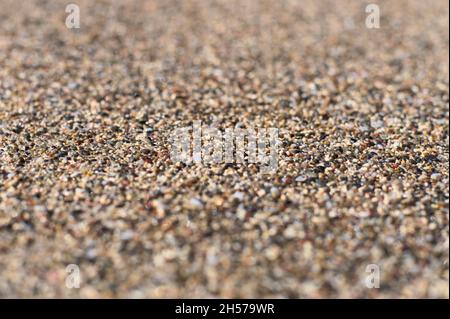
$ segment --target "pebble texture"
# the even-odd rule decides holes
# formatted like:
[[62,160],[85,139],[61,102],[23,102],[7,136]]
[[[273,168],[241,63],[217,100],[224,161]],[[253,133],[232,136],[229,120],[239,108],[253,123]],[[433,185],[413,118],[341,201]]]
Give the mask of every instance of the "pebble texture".
[[[81,29],[66,29],[65,1],[0,0],[0,297],[79,297],[83,298],[200,297],[350,298],[355,297],[449,298],[449,61],[448,1],[375,1],[381,8],[381,29],[366,29],[364,1],[236,1],[165,0],[161,1],[73,1],[81,7]],[[283,128],[277,173],[260,174],[258,165],[184,165],[171,162],[169,136],[174,128],[189,125],[195,120],[221,127],[248,126]],[[378,264],[381,272],[380,289],[367,289],[364,283],[367,264]],[[78,264],[82,275],[80,289],[67,289],[65,283],[67,264]]]

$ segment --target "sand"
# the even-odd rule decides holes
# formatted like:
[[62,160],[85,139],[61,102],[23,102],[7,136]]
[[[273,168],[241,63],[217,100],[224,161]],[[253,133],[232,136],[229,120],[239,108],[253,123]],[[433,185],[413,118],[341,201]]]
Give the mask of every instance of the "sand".
[[[119,298],[203,298],[207,297],[322,298],[449,298],[449,84],[449,9],[447,1],[376,1],[381,10],[380,29],[367,29],[365,3],[360,1],[87,1],[75,0],[81,10],[80,30],[66,28],[66,1],[0,1],[0,297]],[[220,127],[275,127],[281,129],[277,171],[265,175],[257,163],[185,164],[172,162],[170,134],[177,128],[191,125],[195,121]],[[67,287],[66,267],[72,263],[80,269],[80,288]],[[380,271],[380,288],[368,289],[366,266],[374,264]]]

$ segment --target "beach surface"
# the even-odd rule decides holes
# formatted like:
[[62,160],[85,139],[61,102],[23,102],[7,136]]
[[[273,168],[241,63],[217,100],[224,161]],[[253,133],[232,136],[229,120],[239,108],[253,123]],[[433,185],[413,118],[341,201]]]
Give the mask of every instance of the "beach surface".
[[[449,298],[449,6],[447,1],[376,1],[380,9],[380,28],[367,28],[365,1],[202,1],[196,0],[132,1],[71,1],[80,7],[80,29],[66,28],[66,1],[0,0],[0,298],[50,298]],[[177,128],[190,126],[196,121],[223,129],[237,127],[276,128],[280,130],[276,172],[264,173],[258,163],[184,164],[171,160],[171,133]],[[366,284],[373,268],[379,271],[379,288]],[[73,269],[79,270],[79,289],[69,280]]]

